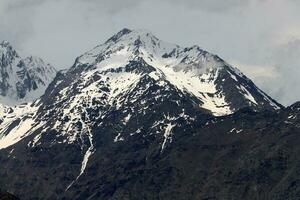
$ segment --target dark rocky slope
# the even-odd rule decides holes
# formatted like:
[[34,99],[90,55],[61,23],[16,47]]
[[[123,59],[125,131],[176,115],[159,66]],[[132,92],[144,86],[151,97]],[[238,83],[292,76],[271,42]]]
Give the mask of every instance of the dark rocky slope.
[[[1,162],[9,163],[7,170],[0,168],[1,173],[15,181],[9,181],[10,185],[4,184],[7,188],[19,195],[25,192],[28,196],[23,199],[94,199],[134,199],[273,199],[299,199],[300,192],[299,181],[300,162],[299,158],[300,126],[300,106],[296,104],[278,113],[268,111],[257,113],[246,108],[228,117],[208,118],[189,125],[174,130],[173,142],[162,152],[158,138],[139,136],[132,137],[123,143],[117,143],[109,142],[109,133],[103,135],[98,141],[97,149],[92,156],[84,174],[76,180],[70,188],[66,190],[72,176],[76,179],[76,173],[73,173],[74,169],[79,168],[80,161],[75,153],[80,151],[75,146],[63,145],[50,148],[41,146],[22,152],[15,152],[25,155],[13,161],[8,160],[1,156]],[[20,181],[25,172],[30,175]],[[9,183],[4,179],[0,180],[5,182]]]
[[20,200],[18,198],[6,192],[0,192],[0,200]]

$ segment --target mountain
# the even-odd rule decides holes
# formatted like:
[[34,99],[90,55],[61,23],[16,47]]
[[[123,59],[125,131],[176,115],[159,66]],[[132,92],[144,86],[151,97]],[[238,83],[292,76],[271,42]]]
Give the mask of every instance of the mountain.
[[[161,41],[149,32],[124,29],[115,35],[103,44],[98,46],[76,59],[76,62],[73,67],[73,71],[85,71],[104,73],[109,74],[117,74],[122,77],[133,73],[129,78],[128,85],[136,81],[134,74],[139,74],[143,76],[146,74],[153,79],[162,83],[167,82],[182,92],[198,99],[200,107],[207,110],[215,115],[224,115],[232,113],[241,108],[249,106],[257,110],[262,109],[279,109],[281,106],[261,91],[246,77],[237,69],[231,66],[217,56],[203,50],[199,47],[195,46],[184,48]],[[115,81],[110,84],[115,87],[119,87],[120,82]],[[143,67],[129,65],[138,65],[134,63],[143,63]],[[125,73],[120,73],[124,67],[130,69],[125,69]]]
[[163,42],[147,31],[123,29],[105,42],[80,56],[69,70],[60,71],[49,85],[42,97],[31,103],[15,106],[1,106],[3,115],[0,122],[0,162],[5,164],[0,166],[0,187],[17,195],[28,194],[23,199],[252,199],[255,192],[258,200],[266,196],[271,199],[294,198],[298,195],[296,175],[298,164],[293,160],[297,154],[297,141],[299,108],[298,104],[285,108],[263,92],[249,79],[238,70],[217,56],[195,46],[186,48]]
[[49,83],[53,80],[56,74],[55,68],[50,65],[46,63],[41,59],[33,56],[22,58],[19,55],[7,41],[3,41],[0,45],[0,103],[7,105],[14,105],[34,100],[40,97],[44,92]]

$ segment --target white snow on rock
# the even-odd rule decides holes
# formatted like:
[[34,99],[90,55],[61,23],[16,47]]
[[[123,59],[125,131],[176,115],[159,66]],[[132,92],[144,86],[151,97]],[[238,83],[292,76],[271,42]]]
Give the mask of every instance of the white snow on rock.
[[[42,126],[42,124],[36,124],[34,121],[34,115],[38,107],[33,105],[27,104],[12,107],[4,106],[0,104],[0,118],[2,122],[0,124],[0,149],[6,148],[20,141],[21,140],[25,137],[31,134],[33,131]],[[19,121],[16,126],[13,126],[14,123],[18,122]],[[10,129],[9,134],[5,133]]]
[[[106,43],[97,46],[90,51],[77,58],[74,67],[93,66],[93,70],[89,73],[101,72],[126,66],[129,62],[133,60],[137,57],[143,58],[146,63],[155,68],[155,72],[148,73],[155,80],[160,84],[164,84],[164,80],[169,82],[182,91],[193,95],[203,102],[200,106],[212,112],[214,115],[219,116],[230,114],[235,111],[231,109],[229,103],[225,101],[225,96],[222,91],[216,88],[216,80],[218,77],[220,69],[226,66],[232,71],[227,70],[233,80],[238,81],[238,77],[245,78],[245,76],[237,69],[231,66],[216,56],[203,50],[198,46],[194,46],[187,48],[161,41],[148,31],[140,30],[132,30],[124,29],[110,39]],[[123,84],[111,81],[111,86],[115,89],[123,92],[130,89],[133,79],[136,81],[142,77],[132,73],[118,72],[120,73],[112,73],[112,79],[117,80],[123,80]],[[240,85],[239,88],[241,92],[250,104],[257,104],[256,100],[253,96],[244,86]],[[271,99],[262,93],[266,101],[276,108],[279,106]],[[118,95],[114,95],[111,99],[116,97]]]
[[0,103],[6,105],[16,105],[32,101],[38,98],[43,95],[45,90],[49,84],[54,78],[56,74],[55,68],[50,65],[46,63],[41,59],[36,57],[30,56],[22,59],[19,55],[7,41],[3,41],[5,42],[0,43],[0,69],[2,72],[0,75],[0,82],[1,86],[0,93]]
[[165,144],[166,146],[167,141],[172,139],[171,134],[172,136],[172,132],[171,132],[173,128],[174,127],[177,125],[170,123],[168,123],[165,129],[164,136],[164,140],[162,144],[161,150],[162,152],[165,148]]

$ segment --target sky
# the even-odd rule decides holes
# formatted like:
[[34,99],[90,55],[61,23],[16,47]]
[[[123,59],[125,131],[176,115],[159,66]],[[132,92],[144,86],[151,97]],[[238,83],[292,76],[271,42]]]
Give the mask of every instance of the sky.
[[184,46],[199,45],[204,49],[218,55],[229,63],[238,68],[258,85],[264,91],[283,105],[289,105],[300,99],[300,0],[294,0],[164,0],[46,0],[0,0],[0,40],[8,40],[22,55],[33,55],[38,56],[50,63],[58,69],[70,68],[74,62],[75,58],[97,45],[102,43],[123,28],[148,30],[162,40]]

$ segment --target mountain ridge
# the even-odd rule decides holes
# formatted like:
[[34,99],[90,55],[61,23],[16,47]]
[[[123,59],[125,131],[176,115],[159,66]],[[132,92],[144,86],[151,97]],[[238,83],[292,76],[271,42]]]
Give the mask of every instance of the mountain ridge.
[[[176,77],[181,71],[183,76],[191,71],[190,76],[196,76],[205,75],[206,70],[211,70],[226,67],[228,72],[228,76],[235,80],[238,77],[242,78],[249,82],[252,82],[237,69],[228,64],[219,57],[201,49],[199,46],[195,46],[182,48],[177,45],[167,43],[160,40],[149,32],[123,29],[108,40],[103,45],[99,45],[81,56],[77,58],[73,68],[79,65],[87,66],[92,65],[100,70],[105,70],[115,66],[128,64],[130,60],[140,57],[151,66],[154,66],[161,75],[161,76],[165,76],[169,75],[168,80],[173,82],[173,84],[182,90],[187,90],[200,98],[199,96],[202,91],[194,91],[189,85],[190,83],[194,87],[197,85],[203,85],[205,84],[196,80],[196,82],[187,82],[179,85],[172,77]],[[276,108],[280,108],[282,106],[276,102],[256,87],[255,89],[261,93],[262,99],[265,99]],[[255,103],[247,88],[242,88],[243,92],[249,97],[250,103]],[[184,79],[190,79],[193,77],[181,77]],[[213,88],[203,88],[206,90],[213,90]],[[174,71],[179,72],[177,75]],[[222,101],[220,98],[216,100]],[[205,82],[205,77],[202,78]],[[222,105],[215,105],[220,107]],[[220,112],[221,115],[225,113]],[[219,80],[220,83],[223,80]],[[214,87],[212,84],[210,87]]]
[[0,103],[7,105],[15,105],[32,101],[40,97],[44,92],[49,83],[52,81],[56,73],[56,69],[51,65],[46,63],[41,59],[37,57],[31,56],[26,57],[22,58],[7,40],[0,43]]

